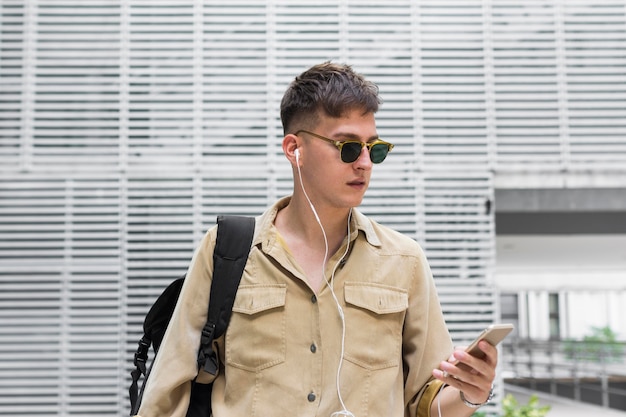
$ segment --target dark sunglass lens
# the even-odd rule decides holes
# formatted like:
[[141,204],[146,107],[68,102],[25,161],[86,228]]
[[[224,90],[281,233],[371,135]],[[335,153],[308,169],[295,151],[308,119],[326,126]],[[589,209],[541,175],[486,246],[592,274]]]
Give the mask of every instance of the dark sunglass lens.
[[388,151],[388,146],[384,144],[376,144],[371,148],[370,153],[370,159],[371,159],[373,163],[379,163],[383,162],[387,155]]
[[343,144],[341,154],[341,158],[343,162],[350,163],[356,161],[361,153],[362,147],[360,143],[352,142],[347,142]]

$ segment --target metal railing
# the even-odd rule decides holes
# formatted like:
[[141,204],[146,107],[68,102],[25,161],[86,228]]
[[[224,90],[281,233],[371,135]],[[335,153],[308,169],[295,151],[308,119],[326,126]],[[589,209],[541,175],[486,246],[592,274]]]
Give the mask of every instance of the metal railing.
[[502,366],[504,378],[507,383],[526,387],[531,389],[602,406],[626,411],[626,342],[620,342],[554,341],[523,339],[511,339],[502,345]]

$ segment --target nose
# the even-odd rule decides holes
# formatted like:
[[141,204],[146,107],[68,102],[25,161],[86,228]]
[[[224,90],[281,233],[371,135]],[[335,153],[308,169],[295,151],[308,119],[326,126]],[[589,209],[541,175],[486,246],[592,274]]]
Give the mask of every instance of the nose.
[[363,146],[361,150],[361,152],[355,163],[357,166],[357,168],[364,169],[371,169],[371,168],[373,164],[370,157],[370,152],[367,146]]

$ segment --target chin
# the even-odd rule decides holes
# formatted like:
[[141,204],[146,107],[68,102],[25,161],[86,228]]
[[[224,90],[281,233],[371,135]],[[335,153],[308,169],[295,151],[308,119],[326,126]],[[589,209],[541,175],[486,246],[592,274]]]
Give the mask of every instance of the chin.
[[358,199],[355,199],[347,203],[347,208],[351,208],[360,206],[363,200],[363,197],[362,197]]

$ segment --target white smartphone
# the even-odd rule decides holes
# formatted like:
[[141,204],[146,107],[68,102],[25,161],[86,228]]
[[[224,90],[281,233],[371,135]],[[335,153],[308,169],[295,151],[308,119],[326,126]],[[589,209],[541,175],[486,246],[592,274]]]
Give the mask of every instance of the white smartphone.
[[508,323],[503,324],[493,324],[489,326],[466,348],[466,352],[470,353],[471,355],[482,359],[484,357],[484,353],[478,347],[479,340],[484,340],[490,343],[491,345],[496,346],[513,330],[514,326]]

